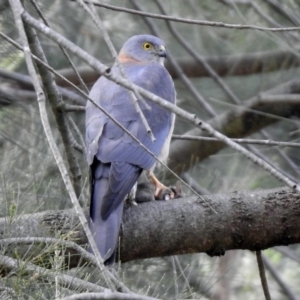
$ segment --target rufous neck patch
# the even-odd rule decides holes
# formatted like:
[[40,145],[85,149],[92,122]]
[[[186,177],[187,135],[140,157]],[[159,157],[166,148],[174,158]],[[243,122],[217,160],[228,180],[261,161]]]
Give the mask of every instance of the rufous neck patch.
[[140,63],[140,61],[133,58],[122,52],[118,55],[118,61],[121,63],[130,63],[128,62],[135,63]]

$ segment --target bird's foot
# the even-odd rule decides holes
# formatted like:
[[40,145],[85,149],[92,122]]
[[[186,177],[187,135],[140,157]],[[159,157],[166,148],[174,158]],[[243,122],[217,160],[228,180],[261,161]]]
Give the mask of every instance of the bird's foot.
[[158,193],[155,197],[156,200],[168,200],[172,199],[181,198],[182,196],[181,188],[179,189],[178,190],[178,186],[172,186],[168,187],[164,186],[162,189],[156,190]]
[[150,172],[149,175],[155,187],[155,189],[154,196],[155,200],[168,200],[178,198],[180,198],[182,193],[181,192],[181,188],[177,183],[176,187],[172,186],[171,187],[167,187],[158,180],[152,172]]
[[125,200],[125,205],[128,209],[129,206],[136,206],[138,205],[136,201],[131,197],[127,197]]

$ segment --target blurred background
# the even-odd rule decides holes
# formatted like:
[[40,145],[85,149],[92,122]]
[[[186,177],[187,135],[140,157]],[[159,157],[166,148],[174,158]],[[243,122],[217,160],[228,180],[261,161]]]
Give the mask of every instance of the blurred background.
[[[288,0],[231,0],[202,1],[198,0],[166,0],[140,1],[109,0],[100,2],[97,10],[117,51],[129,37],[136,34],[147,33],[158,36],[165,41],[168,54],[166,65],[176,84],[178,106],[196,115],[230,137],[295,143],[299,141],[300,87],[299,63],[300,31],[273,31],[222,27],[166,21],[130,13],[126,9],[182,18],[262,27],[283,28],[300,26],[300,2]],[[56,209],[64,209],[72,207],[59,172],[44,134],[35,93],[26,66],[22,52],[4,39],[0,40],[0,217],[8,216],[12,207],[20,214]],[[120,266],[119,273],[125,284],[133,291],[164,299],[264,299],[255,256],[248,251],[228,251],[224,257],[218,258],[209,257],[205,254],[195,254],[143,260],[126,263]],[[220,194],[240,190],[268,189],[285,185],[234,150],[214,141],[194,141],[178,139],[178,135],[188,134],[200,137],[205,135],[186,121],[177,118],[174,132],[177,136],[171,143],[169,166],[182,178],[201,194]],[[108,66],[112,65],[113,59],[100,31],[93,23],[90,16],[74,1],[59,0],[35,2],[52,28]],[[300,249],[298,245],[288,247],[278,247],[264,251],[265,256],[268,261],[267,272],[272,299],[300,299]],[[243,146],[271,164],[285,176],[298,183],[300,174],[298,148],[280,145],[256,144],[251,143]],[[39,34],[49,65],[84,90],[58,45]],[[0,31],[15,41],[19,40],[8,1],[0,0]],[[33,283],[24,279],[19,284],[20,291],[24,292],[24,299],[33,292],[37,295],[35,299],[49,299],[53,296],[50,283]],[[66,104],[85,106],[85,99],[60,78],[56,78]],[[89,89],[99,75],[69,51],[69,55]],[[81,138],[76,128],[84,135],[84,110],[70,111],[70,126],[79,145]],[[82,176],[83,198],[88,199],[88,172],[84,155],[78,145],[76,155]],[[61,139],[52,113],[49,108],[49,118],[60,149],[64,153]],[[23,3],[32,16],[40,18],[31,0]],[[178,180],[163,169],[162,176],[171,184]],[[68,271],[83,277],[85,270],[73,270]],[[193,195],[188,188],[183,187],[184,195]],[[113,10],[104,4],[115,6]],[[43,291],[45,285],[49,291]]]

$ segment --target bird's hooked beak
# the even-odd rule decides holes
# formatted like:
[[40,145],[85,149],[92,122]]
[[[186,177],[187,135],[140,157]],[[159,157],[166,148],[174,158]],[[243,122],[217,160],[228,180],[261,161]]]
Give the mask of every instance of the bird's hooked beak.
[[164,46],[162,45],[158,47],[157,50],[157,55],[162,58],[166,58],[167,56],[166,50]]

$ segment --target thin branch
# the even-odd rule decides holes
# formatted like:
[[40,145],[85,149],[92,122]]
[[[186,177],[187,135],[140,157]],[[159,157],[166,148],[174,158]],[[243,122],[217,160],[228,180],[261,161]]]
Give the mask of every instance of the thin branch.
[[[286,142],[268,140],[250,139],[233,139],[235,138],[231,139],[231,140],[239,144],[249,144],[268,145],[275,146],[294,147],[298,148],[300,147],[300,143]],[[173,134],[171,139],[188,140],[208,141],[211,142],[220,142],[220,140],[215,138],[208,137],[204,137],[188,135],[181,135]]]
[[[97,6],[116,11],[119,11],[128,13],[147,17],[167,20],[175,22],[198,25],[217,27],[226,28],[245,29],[249,29],[265,31],[281,32],[284,31],[299,31],[300,27],[292,27],[278,28],[264,27],[253,25],[249,25],[231,24],[220,22],[213,21],[195,20],[185,18],[175,17],[151,13],[144,12],[126,8],[124,7],[120,7],[93,1],[93,5]],[[91,1],[87,0],[85,2],[89,3]],[[71,1],[77,1],[73,0]]]
[[258,266],[261,282],[263,289],[264,295],[266,300],[271,300],[270,291],[269,293],[268,283],[266,278],[264,264],[263,265],[262,255],[261,251],[256,251],[256,255]]
[[78,145],[76,145],[77,151],[80,147],[80,149],[82,153],[86,153],[86,148],[84,140],[82,135],[78,127],[74,121],[71,117],[72,116],[68,115],[66,116],[69,123],[69,124],[73,130],[76,134],[78,138],[80,143],[78,144],[74,137],[73,140],[74,138],[73,146],[75,141]]
[[103,292],[105,293],[84,293],[68,296],[61,298],[56,299],[59,300],[159,300],[159,299],[141,295],[130,293],[132,294],[126,294],[107,292]]
[[85,106],[77,105],[73,105],[65,104],[64,107],[64,111],[69,112],[85,112]]

